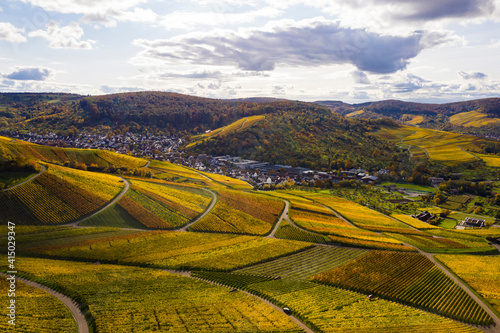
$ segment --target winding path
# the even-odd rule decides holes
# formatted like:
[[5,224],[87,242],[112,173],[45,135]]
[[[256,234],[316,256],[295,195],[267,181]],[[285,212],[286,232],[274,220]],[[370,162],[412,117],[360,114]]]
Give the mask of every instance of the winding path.
[[[44,291],[50,294],[60,300],[70,311],[76,321],[79,333],[89,333],[88,323],[87,322],[84,315],[81,311],[76,302],[72,299],[56,291],[41,284],[16,276],[16,280],[20,281],[28,285]],[[0,273],[0,275],[8,277],[8,274]]]
[[[250,292],[233,287],[229,287],[232,289],[236,289],[241,292],[258,299],[259,300],[263,302],[277,310],[278,312],[283,313],[283,309],[279,307],[267,300],[251,293]],[[310,329],[310,328],[297,318],[296,317],[292,315],[288,315],[288,317],[294,321],[298,326],[305,330],[305,332],[310,333],[314,333],[314,331]],[[190,271],[189,273],[189,277],[195,279],[210,283],[211,284],[219,285],[224,287],[228,287],[228,286],[211,281],[196,277],[191,276]],[[186,272],[178,273],[176,272],[172,272],[175,274],[180,274],[187,277]]]
[[210,204],[205,210],[202,214],[193,221],[183,227],[179,229],[174,230],[176,231],[187,231],[188,228],[199,221],[207,215],[213,208],[217,202],[218,198],[215,192],[212,191],[207,189],[202,189],[204,190],[211,193],[211,194],[213,198]]
[[81,218],[73,222],[66,224],[62,225],[65,226],[69,226],[78,227],[79,223],[92,217],[103,211],[121,199],[126,193],[129,190],[130,184],[127,180],[121,177],[120,178],[125,184],[125,186],[119,194],[104,206],[90,215]]
[[39,164],[42,166],[42,170],[37,174],[20,183],[8,188],[1,190],[3,191],[7,191],[13,189],[26,183],[33,180],[39,176],[47,170],[46,166]]
[[265,237],[268,238],[276,238],[275,235],[275,234],[279,227],[283,219],[287,219],[288,221],[289,205],[290,205],[288,201],[287,200],[283,200],[285,203],[285,207],[280,217],[270,234]]
[[476,326],[479,328],[488,333],[500,333],[500,318],[480,299],[477,295],[472,292],[470,288],[461,281],[453,274],[438,261],[434,258],[434,254],[428,253],[417,249],[419,253],[425,256],[431,260],[437,267],[449,277],[474,299],[493,319],[495,323],[494,326]]

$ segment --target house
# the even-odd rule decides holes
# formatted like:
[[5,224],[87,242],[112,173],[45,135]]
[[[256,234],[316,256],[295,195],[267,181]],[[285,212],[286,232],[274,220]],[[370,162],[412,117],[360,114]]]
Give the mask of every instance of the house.
[[425,222],[426,222],[435,218],[436,216],[432,214],[427,211],[425,211],[413,216],[413,217]]
[[368,175],[364,176],[361,180],[365,183],[374,183],[378,181],[378,177],[374,176],[371,176]]
[[481,228],[485,226],[485,220],[476,218],[467,217],[459,224],[465,227],[472,227]]
[[430,177],[429,180],[431,181],[431,185],[436,187],[443,182],[444,182],[444,179],[439,177]]

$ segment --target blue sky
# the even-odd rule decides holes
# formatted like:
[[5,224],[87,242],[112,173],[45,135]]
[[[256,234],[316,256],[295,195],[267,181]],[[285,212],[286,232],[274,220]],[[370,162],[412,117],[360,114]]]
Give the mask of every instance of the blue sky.
[[214,98],[235,98],[265,96],[311,101],[318,100],[340,100],[353,103],[389,99],[425,102],[446,102],[500,96],[500,0],[320,0],[312,1],[290,0],[183,0],[175,1],[141,0],[5,0],[0,3],[0,91],[70,92],[84,94],[100,94],[129,91],[160,90]]

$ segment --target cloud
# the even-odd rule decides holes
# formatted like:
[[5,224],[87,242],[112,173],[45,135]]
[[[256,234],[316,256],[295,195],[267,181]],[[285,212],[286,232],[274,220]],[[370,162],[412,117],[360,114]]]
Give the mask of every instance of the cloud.
[[[489,16],[495,12],[495,0],[420,0],[418,1],[412,0],[338,0],[330,4],[321,3],[319,6],[330,12],[337,10],[343,5],[359,10],[368,10],[378,14],[382,13],[386,17],[391,17],[406,20],[419,20],[428,21],[446,18],[468,18]],[[381,7],[383,12],[376,13]]]
[[439,33],[429,34],[421,32],[404,37],[399,36],[381,35],[361,29],[352,29],[339,27],[339,23],[320,19],[316,21],[291,22],[287,21],[281,26],[276,24],[272,27],[244,32],[227,31],[216,33],[190,34],[170,39],[152,40],[139,39],[134,41],[134,45],[145,48],[138,56],[144,59],[160,59],[168,62],[207,65],[235,66],[243,70],[252,71],[271,71],[278,65],[297,67],[302,66],[315,66],[333,64],[352,64],[360,70],[375,73],[390,73],[405,69],[411,59],[415,57],[425,48],[440,44],[446,41],[447,36]]
[[26,3],[43,8],[48,11],[56,12],[66,14],[83,14],[82,22],[87,23],[94,23],[103,25],[107,27],[111,27],[116,26],[116,21],[149,22],[155,21],[157,16],[151,9],[142,9],[135,6],[148,1],[146,0],[88,0],[84,1],[80,0],[20,0]]
[[[418,1],[410,0],[397,1],[406,5],[409,12],[405,14],[401,13],[398,15],[404,19],[430,20],[445,18],[469,18],[483,16],[492,14],[495,8],[494,1],[492,0],[420,0]],[[392,1],[382,0],[377,0],[386,3]]]
[[278,16],[282,11],[270,7],[266,7],[257,10],[240,13],[218,12],[202,12],[180,11],[176,11],[165,16],[160,20],[160,25],[168,30],[179,29],[189,30],[203,26],[218,26],[238,24],[253,22],[260,17],[265,17],[270,18]]
[[487,76],[486,74],[479,72],[471,71],[467,72],[461,71],[457,73],[459,74],[459,76],[465,80],[482,80],[486,78]]
[[22,29],[17,28],[10,23],[0,22],[0,40],[5,40],[11,42],[25,42],[27,41],[26,37],[24,37]]
[[27,80],[40,81],[44,81],[51,75],[53,71],[49,68],[37,67],[21,67],[23,68],[18,68],[13,72],[4,77],[11,80]]
[[47,25],[47,30],[37,30],[29,33],[29,37],[40,37],[50,41],[49,47],[55,49],[92,49],[95,42],[91,40],[81,41],[80,39],[83,35],[83,30],[77,22],[71,22],[69,25],[60,27],[58,23],[54,21],[50,21]]
[[371,82],[365,73],[360,71],[355,71],[351,72],[351,75],[354,80],[355,83],[360,84],[370,84]]

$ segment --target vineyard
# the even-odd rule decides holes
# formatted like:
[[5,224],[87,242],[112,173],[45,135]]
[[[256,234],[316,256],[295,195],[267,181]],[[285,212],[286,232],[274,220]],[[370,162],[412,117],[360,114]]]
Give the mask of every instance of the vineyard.
[[468,323],[487,325],[492,323],[492,318],[462,289],[432,263],[429,259],[419,254],[372,251],[343,265],[317,275],[312,278],[318,282],[362,292],[371,293],[384,298],[423,309]]
[[240,236],[225,234],[183,233],[163,231],[142,232],[138,231],[128,235],[90,239],[75,240],[75,242],[51,245],[46,244],[42,246],[29,248],[29,252],[47,256],[77,260],[110,262],[173,269],[200,269],[225,271],[245,267],[250,265],[267,261],[305,249],[311,245],[306,243],[249,236]]
[[261,276],[278,277],[287,279],[302,280],[307,279],[312,276],[322,272],[339,266],[366,253],[366,250],[353,249],[349,249],[321,246],[316,246],[309,249],[281,258],[261,264],[252,266],[235,271],[235,273],[252,274]]
[[[176,229],[188,223],[203,212],[210,202],[211,196],[204,191],[199,189],[183,186],[176,186],[152,182],[132,180],[132,189],[122,198],[118,202],[118,206],[124,210],[134,219],[147,228],[154,229]],[[126,215],[122,220],[127,221]]]
[[426,332],[430,331],[440,333],[457,332],[464,333],[481,332],[473,327],[430,313],[381,299],[370,301],[363,295],[350,291],[303,281],[292,280],[288,279],[268,280],[264,277],[256,277],[240,274],[201,272],[192,275],[208,280],[214,281],[225,285],[238,286],[262,297],[281,307],[288,307],[295,316],[299,318],[316,332],[367,332]]
[[231,190],[218,189],[218,200],[216,205],[210,213],[191,227],[192,231],[214,232],[235,233],[258,235],[263,235],[269,232],[274,224],[278,219],[284,207],[284,202],[261,194],[256,194]]
[[475,290],[490,303],[497,312],[500,312],[500,276],[498,273],[500,270],[500,257],[496,256],[492,257],[482,257],[474,255],[439,255],[435,257],[451,270]]
[[[17,311],[15,318],[15,332],[63,332],[74,333],[78,332],[75,320],[66,306],[60,301],[53,296],[36,288],[17,281],[16,284],[16,294],[15,303],[16,309],[23,309]],[[9,303],[10,299],[8,296],[9,284],[3,275],[0,279],[0,303],[6,307]],[[0,331],[6,332],[10,332],[13,326],[8,323],[9,318],[5,314],[8,311],[4,311],[4,317],[0,324]]]
[[416,133],[409,136],[402,141],[407,144],[419,147],[421,149],[425,150],[429,158],[450,166],[468,162],[476,160],[476,157],[470,153],[461,148],[465,146],[474,148],[479,139],[477,137],[458,134],[434,130],[422,128],[412,127],[411,129]]
[[90,149],[61,148],[57,147],[52,147],[39,145],[17,140],[13,143],[8,139],[4,137],[0,142],[1,147],[13,156],[21,155],[33,159],[56,164],[73,163],[73,164],[82,163],[88,166],[93,165],[99,168],[115,167],[118,168],[138,168],[143,166],[148,162],[144,159],[138,158],[126,155],[116,153],[104,150]]
[[325,244],[329,241],[325,236],[318,234],[313,233],[297,228],[293,226],[285,220],[282,221],[275,234],[275,238],[294,240],[321,244]]
[[352,223],[361,228],[377,231],[387,231],[388,228],[395,232],[409,232],[410,229],[407,225],[378,212],[358,204],[342,198],[329,195],[325,195],[318,193],[313,193],[303,192],[303,195],[308,197],[329,207],[337,212]]
[[[399,241],[387,236],[368,230],[361,229],[351,225],[338,217],[327,208],[320,204],[309,199],[304,198],[299,195],[308,195],[315,199],[318,197],[306,192],[296,191],[284,191],[271,194],[287,200],[291,203],[290,217],[296,225],[315,233],[310,233],[296,228],[283,221],[275,237],[290,239],[300,240],[318,243],[333,241],[335,243],[370,248],[386,249],[408,251],[415,251],[412,248],[402,245]],[[391,230],[403,230],[404,232],[415,233],[416,231],[409,228],[405,225],[401,224],[405,229],[401,229],[399,224],[396,228],[378,226],[376,229]],[[318,233],[328,236],[327,238],[319,236]],[[336,200],[341,198],[331,197]],[[346,200],[344,201],[348,203],[353,203]]]
[[88,312],[94,319],[95,330],[99,332],[146,332],[155,330],[211,332],[232,331],[283,332],[303,332],[286,315],[252,297],[242,293],[229,293],[226,288],[157,270],[111,265],[96,265],[55,260],[22,258],[19,265],[24,274],[70,296],[81,304],[88,306]]
[[20,224],[63,224],[87,215],[105,205],[107,201],[120,192],[122,184],[119,183],[119,178],[109,175],[91,174],[76,170],[60,167],[51,166],[49,170],[33,180],[6,192],[0,192],[0,206],[3,212],[1,220],[4,225],[9,221],[15,221]]
[[399,220],[415,228],[423,230],[428,229],[439,229],[439,227],[431,225],[431,224],[424,222],[410,216],[402,214],[392,214],[391,216],[394,218]]

